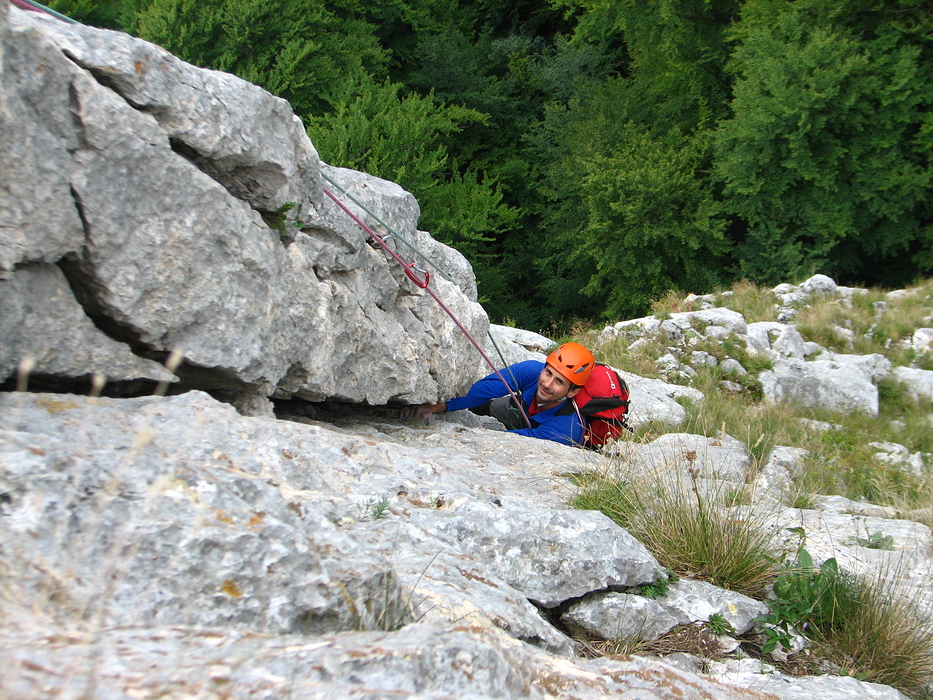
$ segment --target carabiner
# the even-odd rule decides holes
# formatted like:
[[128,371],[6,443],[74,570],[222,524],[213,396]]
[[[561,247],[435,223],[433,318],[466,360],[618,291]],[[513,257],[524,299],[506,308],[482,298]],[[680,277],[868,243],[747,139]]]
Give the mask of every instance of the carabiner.
[[[420,288],[424,289],[428,287],[430,280],[430,274],[428,271],[415,267],[414,263],[409,263],[409,265],[404,268],[405,273],[414,284]],[[416,270],[424,275],[424,280],[422,281],[417,278],[412,270]]]

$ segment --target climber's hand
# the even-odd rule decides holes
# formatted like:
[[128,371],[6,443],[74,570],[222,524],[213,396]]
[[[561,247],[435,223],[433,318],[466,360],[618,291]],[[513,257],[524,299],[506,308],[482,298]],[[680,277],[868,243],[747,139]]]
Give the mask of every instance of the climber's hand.
[[401,409],[400,416],[404,418],[414,418],[426,421],[430,420],[435,413],[446,410],[446,404],[442,402],[438,404],[426,404],[407,406]]

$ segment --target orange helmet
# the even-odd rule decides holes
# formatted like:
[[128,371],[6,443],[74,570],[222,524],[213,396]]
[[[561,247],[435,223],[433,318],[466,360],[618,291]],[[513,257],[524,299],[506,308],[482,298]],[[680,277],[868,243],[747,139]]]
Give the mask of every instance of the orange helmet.
[[587,382],[591,375],[595,365],[595,358],[588,349],[576,342],[568,342],[554,349],[547,358],[546,363],[573,384],[581,386]]

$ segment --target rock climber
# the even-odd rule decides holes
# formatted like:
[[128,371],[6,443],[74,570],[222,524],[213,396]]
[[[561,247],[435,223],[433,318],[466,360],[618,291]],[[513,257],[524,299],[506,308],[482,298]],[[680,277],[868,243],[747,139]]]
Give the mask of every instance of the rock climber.
[[[570,400],[580,391],[592,374],[595,363],[592,353],[580,343],[568,342],[554,349],[545,361],[529,360],[511,365],[499,374],[493,373],[474,383],[466,395],[444,402],[411,406],[402,409],[401,416],[427,420],[435,413],[467,409],[479,415],[491,415],[501,422],[508,431],[521,435],[575,445],[582,444],[584,432],[583,420]],[[503,378],[523,404],[520,410],[503,383]],[[522,410],[529,419],[526,423]]]

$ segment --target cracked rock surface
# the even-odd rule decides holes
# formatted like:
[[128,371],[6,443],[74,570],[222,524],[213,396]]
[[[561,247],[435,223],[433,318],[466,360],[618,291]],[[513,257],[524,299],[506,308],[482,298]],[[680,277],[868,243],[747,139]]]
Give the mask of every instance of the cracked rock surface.
[[[414,287],[397,264],[366,244],[367,234],[323,193],[323,184],[364,204],[370,215],[347,199],[348,206],[378,233],[387,233],[385,224],[414,241],[448,270],[433,277],[432,287],[475,338],[484,336],[489,320],[475,299],[475,281],[464,258],[416,229],[419,210],[414,198],[395,184],[322,163],[287,102],[231,75],[192,67],[156,46],[124,34],[74,25],[11,8],[3,37],[3,108],[0,129],[0,285],[4,326],[0,341],[0,382],[13,376],[24,360],[30,357],[33,382],[65,382],[102,374],[111,382],[172,381],[219,395],[334,400],[373,404],[426,402],[461,393],[479,374],[472,346],[434,301]],[[68,316],[77,332],[70,337],[51,331],[49,319]],[[185,358],[170,377],[160,365],[174,351]],[[31,296],[38,286],[48,290],[40,304]]]

